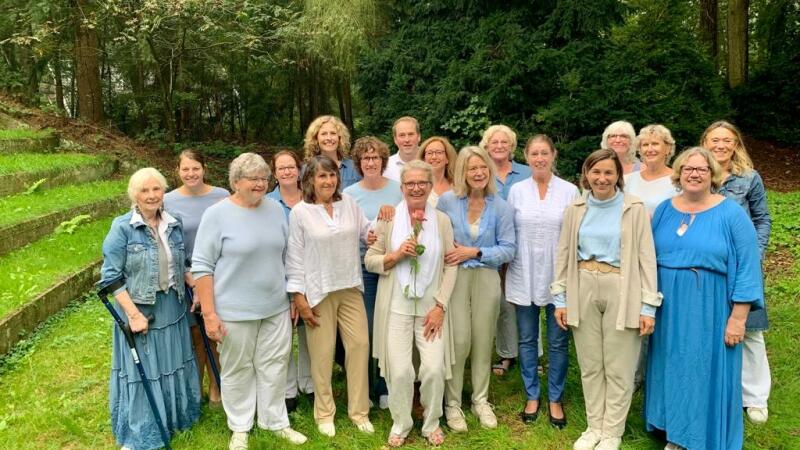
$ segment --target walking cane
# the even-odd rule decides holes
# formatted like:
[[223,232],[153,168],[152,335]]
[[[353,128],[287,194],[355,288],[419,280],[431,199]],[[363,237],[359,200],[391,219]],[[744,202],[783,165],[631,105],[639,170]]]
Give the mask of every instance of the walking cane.
[[[201,332],[201,335],[207,357],[214,377],[218,387],[221,389],[220,376],[219,372],[209,339],[205,328],[201,310],[198,307],[194,312],[197,324]],[[187,288],[186,291],[187,297],[190,303],[193,302],[193,295],[191,290]],[[199,368],[199,370],[203,370],[203,368]]]
[[[97,295],[111,314],[113,318],[122,331],[130,350],[134,363],[138,370],[146,396],[157,425],[159,429],[164,445],[167,450],[171,450],[169,435],[165,428],[158,410],[149,380],[146,375],[143,365],[139,358],[134,339],[134,334],[131,330],[128,324],[124,323],[120,316],[108,300],[109,293],[125,285],[119,280],[98,291]],[[148,321],[152,321],[154,316],[147,316]]]

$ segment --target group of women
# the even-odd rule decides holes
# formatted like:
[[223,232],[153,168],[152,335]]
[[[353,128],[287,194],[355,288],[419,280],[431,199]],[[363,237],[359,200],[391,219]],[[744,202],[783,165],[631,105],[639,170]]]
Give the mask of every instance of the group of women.
[[[218,343],[221,386],[209,385],[209,404],[222,403],[231,432],[229,449],[245,449],[253,423],[296,445],[307,438],[290,427],[288,413],[300,392],[313,395],[315,421],[320,435],[334,437],[336,407],[331,383],[337,336],[342,340],[347,388],[347,414],[359,432],[375,433],[369,418],[371,399],[389,408],[393,422],[387,442],[392,447],[402,446],[413,426],[412,412],[415,395],[423,408],[421,433],[432,446],[444,443],[441,416],[452,433],[469,430],[462,406],[466,361],[470,359],[471,411],[484,429],[498,426],[489,395],[491,371],[502,376],[518,358],[526,399],[519,416],[527,424],[537,420],[540,407],[541,311],[545,317],[549,423],[560,429],[568,424],[564,404],[570,331],[574,337],[589,425],[574,444],[574,449],[619,449],[636,382],[645,383],[647,429],[663,431],[670,449],[726,449],[742,447],[742,405],[754,422],[766,421],[769,374],[761,331],[766,328],[761,270],[770,224],[762,183],[749,160],[738,129],[726,122],[712,123],[697,146],[682,152],[669,168],[676,145],[667,127],[648,124],[637,136],[629,122],[615,122],[604,131],[601,148],[584,160],[579,188],[556,175],[557,149],[547,135],[534,135],[524,145],[525,166],[512,161],[517,135],[503,124],[486,129],[480,144],[456,151],[446,137],[432,136],[419,145],[416,160],[398,163],[399,182],[383,175],[390,159],[388,146],[373,136],[356,139],[351,152],[348,129],[334,116],[321,116],[310,124],[305,141],[305,162],[289,150],[276,153],[269,164],[259,155],[245,152],[230,163],[229,182],[233,194],[205,183],[203,157],[192,150],[179,155],[178,175],[184,185],[166,195],[167,181],[154,168],[140,169],[130,179],[131,211],[115,220],[104,243],[101,288],[122,281],[115,293],[116,305],[134,332],[158,398],[158,414],[171,432],[188,428],[198,417],[205,360],[197,343],[192,350],[191,313],[200,309],[208,337]],[[163,445],[120,330],[114,332],[111,396],[112,429],[122,448],[147,449]],[[293,323],[297,334],[297,363],[292,356]],[[402,118],[405,128],[419,128],[414,119]],[[492,366],[493,351],[502,359]]]

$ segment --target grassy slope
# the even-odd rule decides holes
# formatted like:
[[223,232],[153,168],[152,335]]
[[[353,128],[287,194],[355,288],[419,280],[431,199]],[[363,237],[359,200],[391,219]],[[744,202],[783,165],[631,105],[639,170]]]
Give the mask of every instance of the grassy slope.
[[[107,405],[107,380],[109,369],[110,320],[99,302],[92,301],[74,307],[35,336],[27,349],[21,348],[0,367],[0,382],[4,387],[0,392],[0,448],[113,448]],[[790,267],[769,273],[767,290],[772,328],[766,336],[773,376],[773,390],[770,403],[770,420],[766,425],[758,427],[746,424],[745,449],[783,449],[798,448],[797,439],[800,434],[800,409],[795,405],[800,396],[800,363],[795,355],[800,336],[798,325],[800,286],[800,194],[771,194],[770,203],[775,219],[772,252],[788,252],[793,256]],[[465,435],[448,435],[444,448],[499,449],[568,449],[585,426],[578,370],[573,350],[565,403],[570,425],[560,432],[549,427],[544,413],[534,425],[525,427],[515,417],[524,401],[518,368],[501,380],[493,379],[491,394],[500,422],[498,430],[480,430],[470,413],[466,413],[471,431]],[[342,375],[338,374],[335,379],[337,390],[337,436],[333,439],[322,438],[315,431],[310,404],[303,400],[299,410],[291,416],[293,426],[312,437],[303,448],[318,449],[382,448],[388,434],[390,419],[388,412],[373,410],[371,416],[377,432],[371,437],[359,434],[346,418]],[[205,410],[200,421],[190,430],[175,437],[173,447],[177,449],[202,448],[226,448],[228,435],[223,412],[219,410]],[[623,443],[625,449],[660,449],[665,445],[644,433],[641,415],[641,396],[636,394]],[[252,449],[283,448],[288,447],[267,432],[256,430],[250,440]],[[405,448],[428,448],[418,433],[418,423]]]
[[99,181],[77,185],[73,185],[37,191],[29,195],[21,194],[0,198],[0,226],[17,223],[57,211],[92,203],[96,201],[116,197],[122,195],[126,192],[127,180],[115,180],[113,181]]
[[59,155],[35,153],[15,153],[17,154],[0,155],[0,175],[5,175],[25,172],[28,173],[33,173],[57,169],[70,169],[78,167],[96,165],[103,159],[93,155],[74,153],[59,153]]
[[50,136],[54,133],[52,129],[36,130],[21,128],[14,129],[4,129],[0,130],[0,140],[41,138]]

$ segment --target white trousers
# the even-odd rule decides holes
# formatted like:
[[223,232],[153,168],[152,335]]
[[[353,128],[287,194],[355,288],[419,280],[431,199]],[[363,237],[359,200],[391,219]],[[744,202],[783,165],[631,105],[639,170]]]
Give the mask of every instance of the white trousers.
[[305,326],[295,327],[297,339],[297,351],[292,350],[289,361],[285,398],[295,398],[299,393],[309,394],[314,392],[313,381],[311,376],[309,355],[305,330]]
[[742,357],[742,383],[743,407],[749,407],[766,408],[771,388],[771,379],[770,370],[765,347],[765,342],[762,331],[747,331],[743,340]]
[[420,391],[420,402],[424,409],[421,433],[426,436],[438,428],[443,409],[442,404],[445,386],[445,364],[444,353],[445,349],[443,337],[428,342],[423,335],[423,325],[425,318],[399,314],[390,312],[387,330],[388,353],[387,358],[389,376],[386,379],[389,395],[389,407],[393,421],[391,433],[406,437],[413,426],[412,410],[414,382],[417,377],[412,362],[412,348],[418,348],[420,359],[419,371]]
[[259,427],[268,430],[278,430],[290,426],[284,399],[287,369],[290,357],[292,329],[289,310],[261,320],[231,322],[223,321],[227,334],[219,345],[221,368],[221,394],[223,407],[227,416],[228,428],[234,432],[248,432],[252,427],[257,413]]

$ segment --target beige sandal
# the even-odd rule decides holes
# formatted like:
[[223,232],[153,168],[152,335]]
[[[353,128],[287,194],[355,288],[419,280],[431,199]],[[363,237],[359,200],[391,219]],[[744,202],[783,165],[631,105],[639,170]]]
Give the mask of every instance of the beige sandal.
[[445,434],[441,428],[437,428],[436,430],[432,432],[425,436],[429,444],[433,446],[439,446],[444,442],[445,438]]
[[397,434],[391,433],[388,438],[387,443],[390,447],[396,448],[404,445],[406,439],[403,437]]

